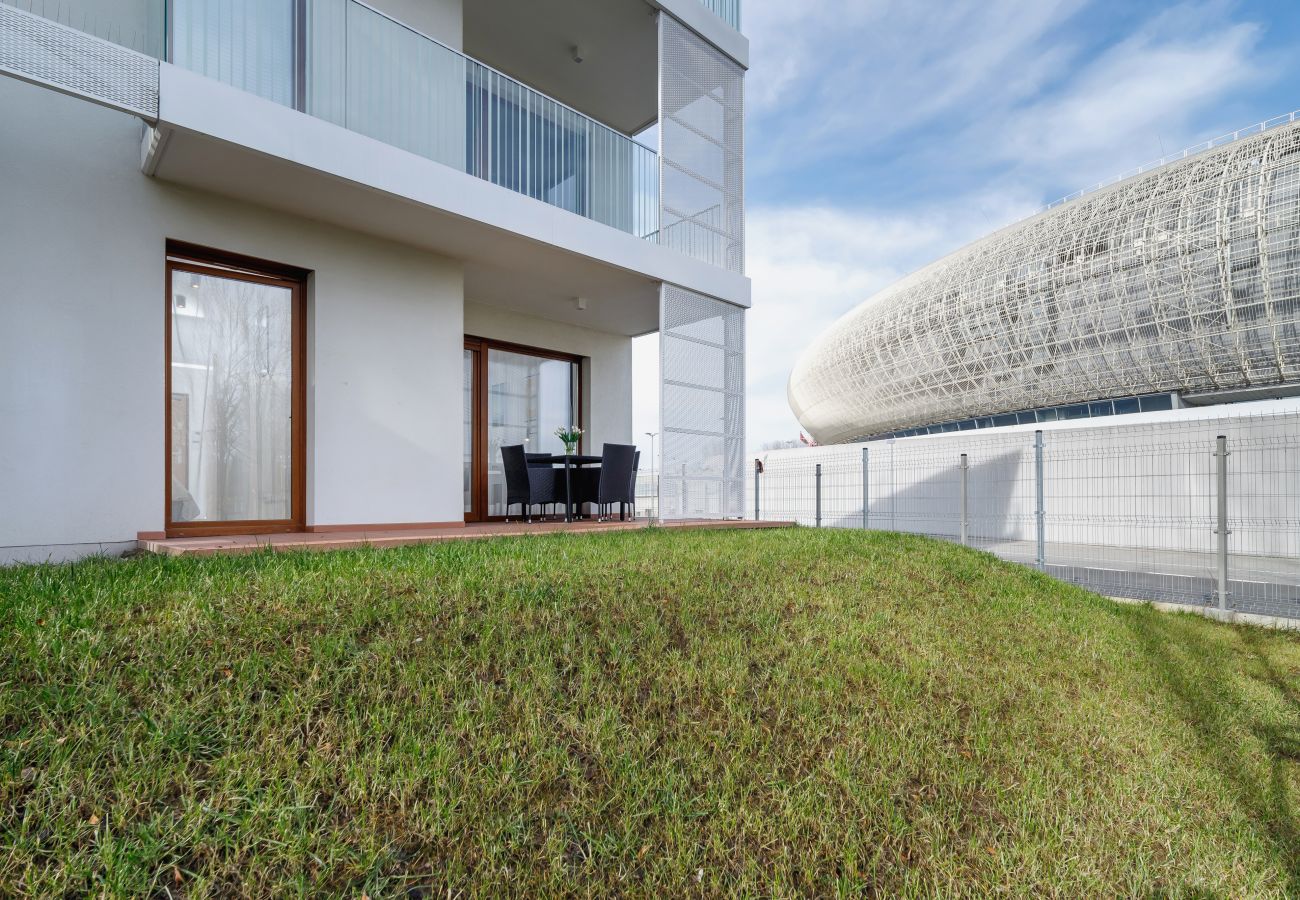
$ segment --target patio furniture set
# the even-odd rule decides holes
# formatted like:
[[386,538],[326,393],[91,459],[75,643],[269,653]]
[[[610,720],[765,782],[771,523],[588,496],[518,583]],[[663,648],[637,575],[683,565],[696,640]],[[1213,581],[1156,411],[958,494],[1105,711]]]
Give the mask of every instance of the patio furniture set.
[[564,522],[571,522],[580,516],[584,505],[593,504],[597,519],[604,521],[610,517],[615,503],[619,508],[619,520],[625,520],[629,507],[635,519],[635,488],[640,452],[634,445],[605,443],[601,455],[526,453],[523,445],[502,446],[501,450],[506,484],[506,513],[517,503],[526,521],[531,522],[533,507],[549,508],[564,505]]

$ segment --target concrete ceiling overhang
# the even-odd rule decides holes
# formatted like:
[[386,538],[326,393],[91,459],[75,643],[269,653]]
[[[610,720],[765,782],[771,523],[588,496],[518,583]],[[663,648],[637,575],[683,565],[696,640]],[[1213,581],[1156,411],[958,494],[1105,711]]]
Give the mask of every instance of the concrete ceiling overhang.
[[[462,260],[466,299],[506,308],[517,312],[619,334],[638,335],[658,328],[658,283],[649,278],[556,249],[428,206],[394,197],[364,185],[327,178],[319,172],[203,135],[173,132],[153,174],[161,180],[244,201]],[[285,263],[315,268],[313,260],[281,260]],[[578,310],[577,296],[586,299],[586,310]]]
[[[532,0],[522,3],[517,0],[472,0],[463,6],[463,44],[465,53],[625,134],[634,134],[657,120],[657,31],[654,8],[642,0]],[[582,63],[574,62],[574,46],[582,50]]]
[[[160,68],[160,112],[157,126],[146,128],[141,168],[160,179],[428,250],[463,262],[466,298],[529,314],[618,334],[637,335],[657,330],[659,284],[667,281],[747,307],[750,301],[749,279],[391,146],[165,63]],[[311,260],[279,260],[312,269]],[[241,248],[255,256],[257,248]]]

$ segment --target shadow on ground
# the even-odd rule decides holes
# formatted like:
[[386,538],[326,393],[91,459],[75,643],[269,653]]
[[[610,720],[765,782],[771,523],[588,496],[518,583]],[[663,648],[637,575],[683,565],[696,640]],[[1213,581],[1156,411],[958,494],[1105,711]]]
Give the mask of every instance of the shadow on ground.
[[[1162,613],[1147,609],[1129,618],[1131,630],[1190,731],[1207,767],[1218,775],[1226,791],[1284,873],[1288,895],[1300,897],[1300,827],[1294,801],[1300,771],[1300,683],[1280,671],[1268,653],[1261,630],[1248,626],[1212,631],[1191,615]],[[1252,679],[1264,688],[1269,700],[1262,702],[1244,690]],[[1234,642],[1246,652],[1247,664],[1241,667],[1226,650]]]

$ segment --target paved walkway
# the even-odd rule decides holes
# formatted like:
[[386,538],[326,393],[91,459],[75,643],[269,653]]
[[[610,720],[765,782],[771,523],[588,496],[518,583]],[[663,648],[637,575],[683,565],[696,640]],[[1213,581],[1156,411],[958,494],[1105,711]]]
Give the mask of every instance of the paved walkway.
[[[1047,543],[1046,548],[1047,573],[1107,595],[1196,605],[1218,605],[1217,556],[1209,547],[1201,552],[1072,543]],[[1300,558],[1230,553],[1228,561],[1230,606],[1238,611],[1271,616],[1300,617]],[[1037,554],[1034,542],[975,538],[972,545],[1012,561],[1033,565]]]

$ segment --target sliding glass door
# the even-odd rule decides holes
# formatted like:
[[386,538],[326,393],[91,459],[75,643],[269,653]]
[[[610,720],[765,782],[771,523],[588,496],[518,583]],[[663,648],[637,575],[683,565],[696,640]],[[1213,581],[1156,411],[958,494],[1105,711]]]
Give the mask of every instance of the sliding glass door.
[[466,432],[465,453],[466,519],[500,518],[506,514],[506,487],[501,455],[501,447],[522,444],[528,453],[563,453],[563,444],[553,433],[561,425],[580,424],[580,365],[578,357],[470,338],[466,340],[465,362]]
[[301,354],[302,350],[301,283],[295,280],[183,259],[168,260],[167,469],[167,532],[174,535],[289,530],[303,525]]

